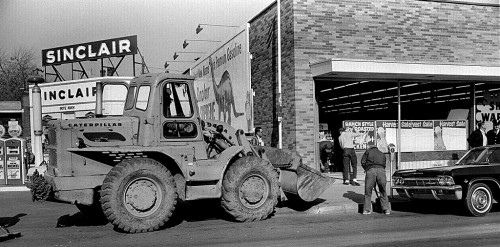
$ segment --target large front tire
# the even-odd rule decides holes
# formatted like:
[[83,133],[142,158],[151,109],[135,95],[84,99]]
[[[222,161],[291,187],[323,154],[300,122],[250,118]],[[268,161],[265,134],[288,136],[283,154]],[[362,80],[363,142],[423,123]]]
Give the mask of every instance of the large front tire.
[[278,201],[279,189],[278,175],[271,164],[267,161],[255,156],[246,156],[235,161],[228,169],[224,176],[222,183],[222,198],[221,203],[226,212],[230,215],[238,222],[262,220],[268,218],[274,211]]
[[123,231],[132,233],[141,232],[147,232],[157,230],[168,222],[172,215],[176,205],[178,196],[174,179],[169,170],[157,161],[145,158],[137,158],[123,161],[111,169],[104,181],[101,191],[101,206],[107,218],[114,226]]
[[492,193],[490,188],[486,184],[480,183],[476,183],[471,186],[468,191],[465,203],[466,208],[471,215],[476,217],[485,215],[491,210],[492,206]]

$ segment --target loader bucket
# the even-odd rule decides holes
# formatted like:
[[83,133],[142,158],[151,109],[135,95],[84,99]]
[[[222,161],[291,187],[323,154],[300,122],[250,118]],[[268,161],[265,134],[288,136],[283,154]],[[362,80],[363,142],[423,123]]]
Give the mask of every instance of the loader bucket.
[[289,193],[298,196],[302,200],[307,202],[311,202],[315,200],[327,189],[334,183],[334,179],[329,177],[322,174],[318,171],[307,166],[301,163],[296,170],[282,169],[280,175],[280,181],[282,189],[285,193]]
[[282,190],[286,193],[297,197],[306,202],[310,202],[315,200],[327,189],[333,184],[334,179],[324,175],[318,171],[308,166],[303,164],[300,155],[279,149],[270,147],[254,147],[262,154],[261,156],[271,162],[276,167],[280,169],[280,182]]

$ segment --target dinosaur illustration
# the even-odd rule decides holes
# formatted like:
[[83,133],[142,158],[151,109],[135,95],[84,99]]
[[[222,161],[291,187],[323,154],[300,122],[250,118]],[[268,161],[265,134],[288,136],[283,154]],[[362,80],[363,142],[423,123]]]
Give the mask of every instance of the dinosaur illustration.
[[231,125],[231,107],[236,118],[243,115],[245,113],[239,113],[236,111],[233,92],[232,83],[229,73],[227,70],[223,73],[220,81],[217,86],[214,73],[215,68],[215,64],[213,62],[211,57],[209,57],[209,65],[211,70],[212,80],[216,102],[218,106],[218,119],[221,120],[221,112],[224,118],[224,122],[225,122]]

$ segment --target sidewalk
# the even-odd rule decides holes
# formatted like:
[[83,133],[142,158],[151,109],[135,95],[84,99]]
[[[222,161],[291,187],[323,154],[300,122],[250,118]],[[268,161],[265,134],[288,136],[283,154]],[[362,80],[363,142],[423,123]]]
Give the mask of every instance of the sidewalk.
[[[309,203],[301,203],[303,206],[295,206],[293,202],[285,203],[284,207],[278,207],[276,210],[276,215],[292,213],[323,214],[352,213],[361,213],[364,202],[364,197],[365,175],[362,168],[358,167],[357,179],[361,186],[344,185],[343,182],[342,172],[324,173],[324,175],[335,178],[334,182],[316,201]],[[391,197],[388,183],[387,190],[391,204],[408,201],[404,198],[400,198],[394,190],[393,197]],[[391,177],[389,175],[389,171],[387,171],[387,178],[389,184]],[[375,193],[372,193],[372,201],[374,202],[376,198]]]
[[29,187],[28,189],[25,185],[0,185],[0,192],[6,192],[23,191],[29,191]]

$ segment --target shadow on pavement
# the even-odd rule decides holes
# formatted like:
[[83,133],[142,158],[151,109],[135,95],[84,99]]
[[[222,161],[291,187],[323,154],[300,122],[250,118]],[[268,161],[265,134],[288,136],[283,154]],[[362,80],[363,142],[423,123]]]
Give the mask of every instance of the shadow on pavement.
[[25,216],[28,214],[24,213],[20,213],[12,217],[0,217],[0,226],[6,227],[10,227],[16,224],[20,221],[20,218]]
[[[186,202],[179,201],[174,212],[172,217],[166,225],[161,229],[173,227],[179,225],[184,221],[191,222],[215,220],[235,221],[224,210],[220,203],[220,199],[205,199]],[[91,217],[81,212],[78,212],[72,215],[64,215],[58,218],[57,223],[57,227],[86,226],[96,226],[105,225],[109,223],[107,219],[103,219],[99,217]],[[321,203],[325,202],[325,200],[319,198],[312,202],[305,202],[299,199],[289,198],[289,200],[278,204],[277,209],[282,208],[289,208],[296,211],[305,211]],[[121,232],[119,229],[115,228],[115,231]],[[272,213],[271,217],[275,215]]]
[[[219,219],[230,220],[230,218],[226,216],[220,205],[220,200],[209,199],[205,200],[201,200],[192,202],[180,202],[178,203],[171,219],[163,228],[169,228],[180,224],[184,221],[202,221],[214,219]],[[57,223],[57,227],[86,226],[96,226],[105,225],[109,223],[108,219],[97,216],[92,216],[78,212],[72,215],[64,215],[58,218]],[[121,232],[117,227],[115,230]]]
[[230,219],[225,213],[220,203],[220,199],[206,199],[200,200],[186,202],[182,202],[178,204],[175,214],[183,220],[190,222],[202,221],[215,219],[219,219],[230,220]]
[[298,198],[294,197],[290,195],[287,195],[288,200],[279,203],[277,207],[278,208],[288,208],[295,211],[302,212],[306,211],[312,208],[313,207],[325,202],[325,200],[320,198],[314,200],[314,201],[310,202],[306,202]]
[[103,217],[96,217],[88,216],[80,212],[78,212],[70,216],[69,214],[59,217],[57,221],[56,227],[60,227],[81,226],[96,226],[105,225],[109,222],[107,220],[102,218]]
[[[227,214],[221,205],[220,199],[204,199],[206,200],[201,200],[185,202],[178,204],[175,214],[183,220],[189,222],[211,220],[216,219],[220,219],[230,221],[234,221],[231,216]],[[323,199],[319,198],[311,202],[305,202],[301,200],[294,197],[288,196],[288,200],[283,202],[279,202],[276,208],[277,211],[281,208],[288,208],[295,211],[305,211],[326,201]],[[275,215],[272,213],[271,217]]]
[[364,202],[364,195],[362,194],[357,193],[353,191],[348,191],[342,195],[344,196],[342,197],[347,198],[358,204],[363,204]]

